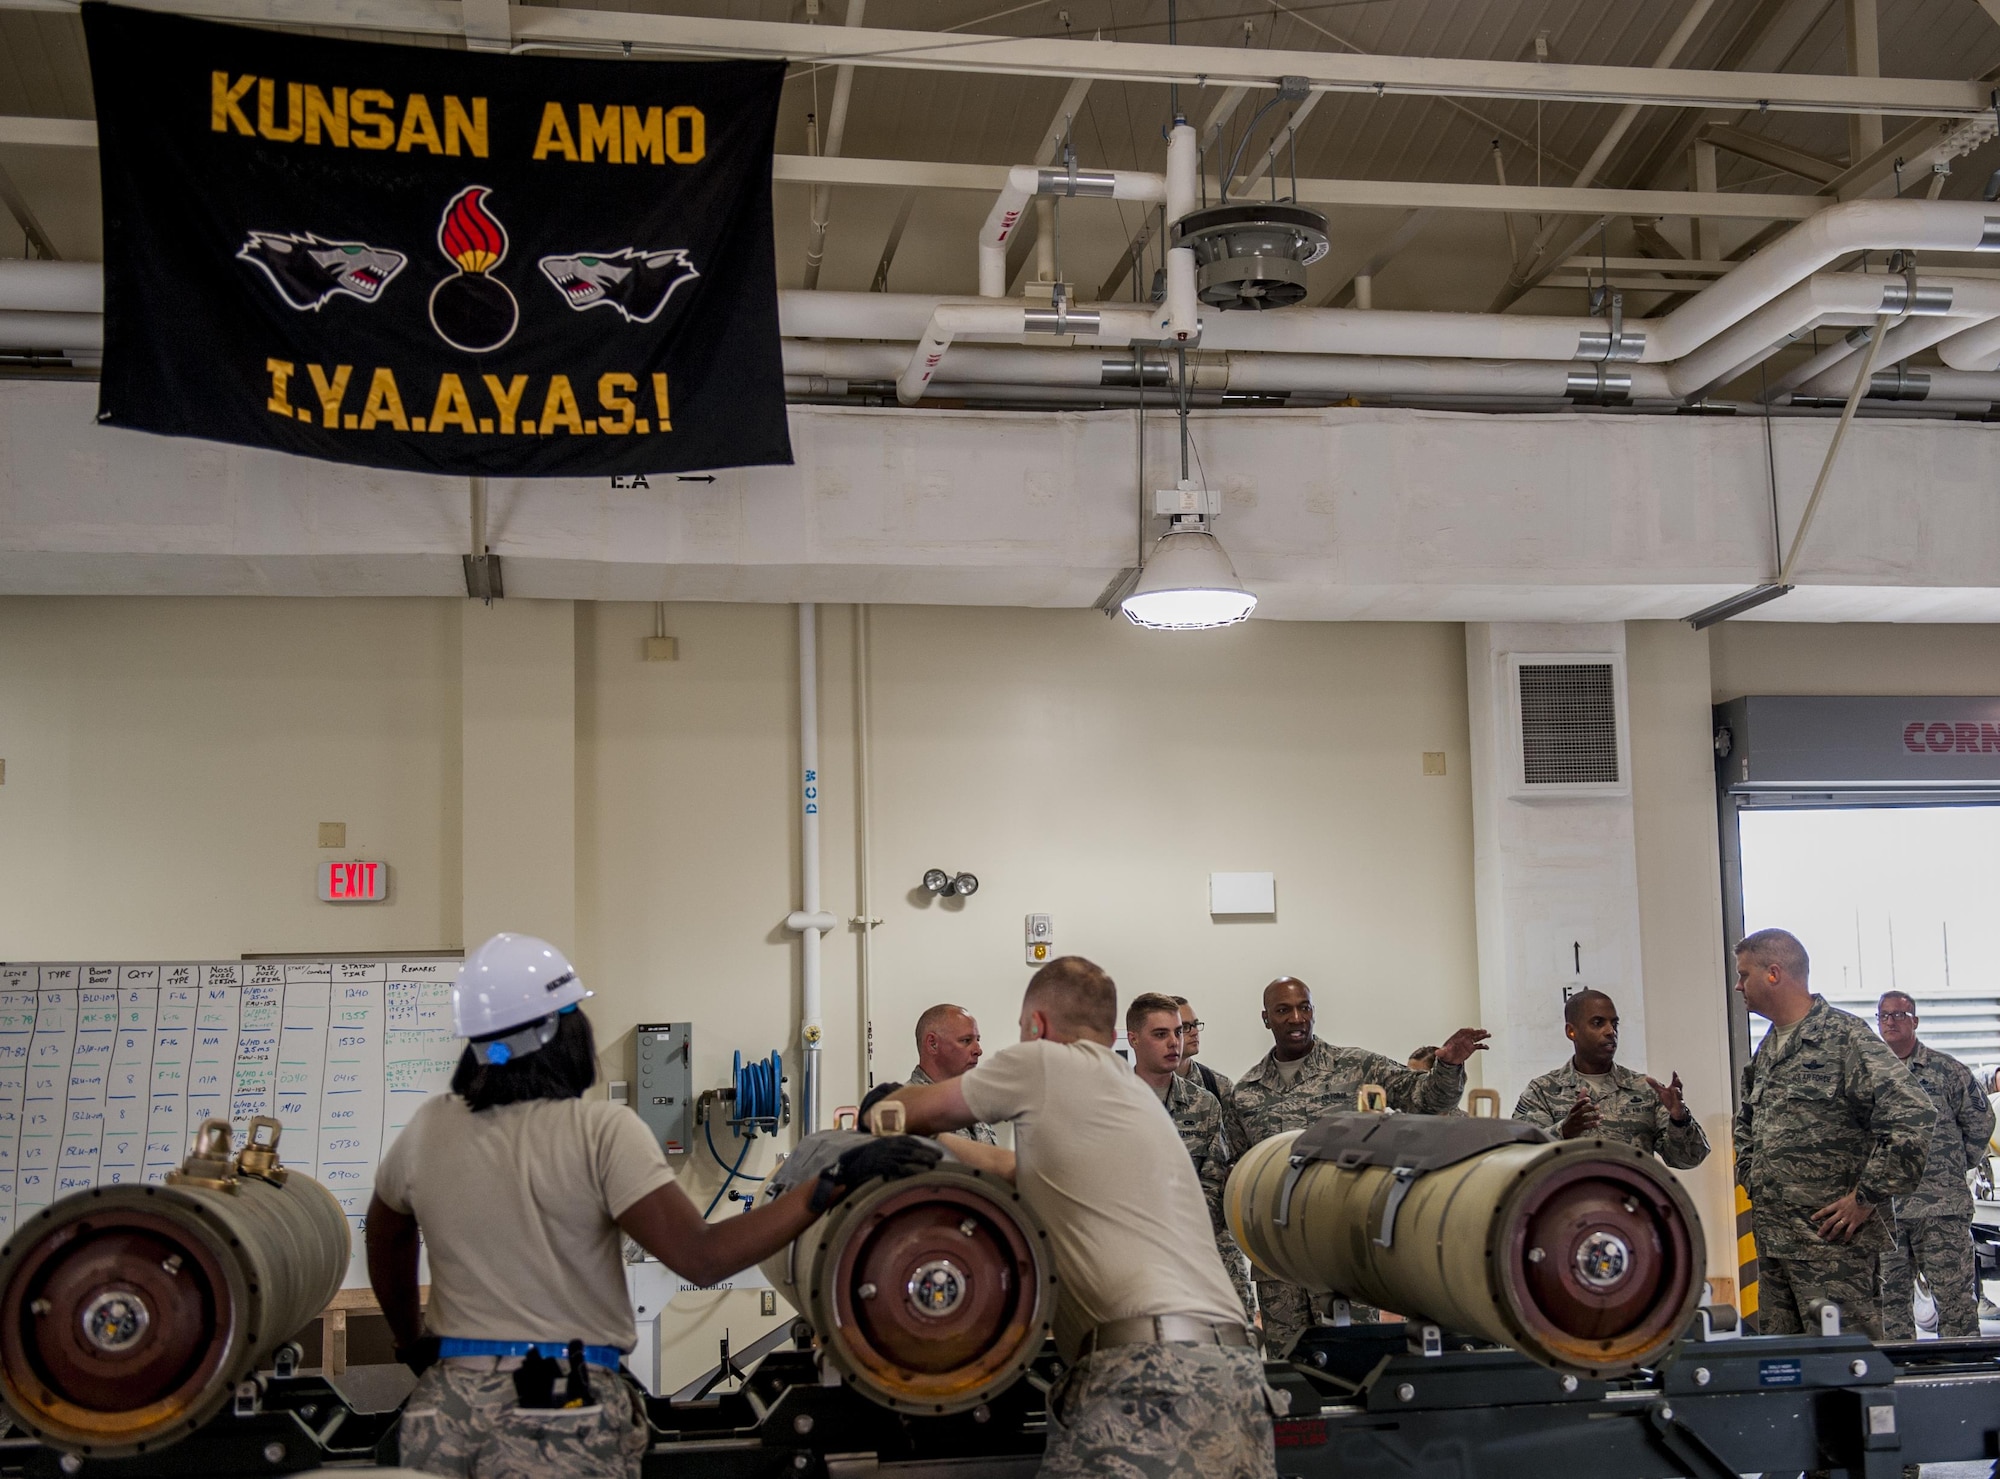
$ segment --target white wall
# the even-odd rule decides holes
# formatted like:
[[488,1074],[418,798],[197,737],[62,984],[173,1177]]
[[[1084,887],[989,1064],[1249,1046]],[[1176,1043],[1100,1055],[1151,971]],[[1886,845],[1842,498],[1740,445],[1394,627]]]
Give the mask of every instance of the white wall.
[[[0,598],[0,909],[0,957],[31,960],[231,957],[238,953],[418,949],[459,942],[459,602],[365,600]],[[331,858],[386,859],[392,866],[392,896],[385,905],[343,907],[316,902],[315,865]],[[335,851],[317,847],[318,822],[345,821],[348,847]]]
[[[451,948],[528,908],[551,930],[573,909],[573,950],[592,987],[607,1079],[629,1075],[632,1023],[658,1017],[695,1021],[699,1085],[723,1083],[732,1051],[796,1053],[797,946],[781,922],[797,902],[795,625],[791,607],[678,604],[665,609],[680,661],[644,662],[651,605],[515,602],[488,609],[449,599],[0,599],[0,957],[222,957],[247,951]],[[1216,634],[1150,634],[1088,612],[903,606],[872,609],[876,1073],[899,1078],[910,1066],[909,1023],[931,1001],[955,998],[978,1012],[991,1046],[1010,1041],[1022,982],[1021,915],[1052,912],[1060,949],[1095,956],[1129,993],[1159,988],[1195,999],[1214,1066],[1235,1075],[1264,1051],[1255,1006],[1264,981],[1290,971],[1315,985],[1324,1036],[1398,1054],[1478,1018],[1465,639],[1451,624],[1257,622]],[[2000,627],[1817,627],[1741,621],[1699,635],[1674,622],[1627,626],[1646,1062],[1679,1073],[1719,1149],[1728,1111],[1708,701],[1745,692],[2000,692]],[[843,922],[858,912],[854,608],[821,610],[824,903]],[[826,1106],[855,1102],[862,1081],[856,934],[843,925],[825,944]],[[740,1345],[768,1326],[751,1294],[683,1296],[670,1315],[666,1375],[683,1379],[710,1363],[722,1328]],[[397,872],[389,905],[342,909],[314,901],[312,867],[327,856],[388,858]],[[1275,920],[1218,922],[1206,914],[1207,873],[1268,868],[1279,876]],[[1725,1159],[1695,1179],[1718,1271],[1731,1262]],[[982,892],[958,905],[913,892],[930,865],[979,873]],[[682,1170],[704,1204],[722,1179],[703,1149]],[[316,823],[345,820],[350,847],[318,850]],[[1446,776],[1421,775],[1426,750],[1446,752]]]
[[[651,605],[425,599],[126,598],[0,600],[0,957],[109,959],[454,947],[505,923],[563,932],[590,986],[606,1078],[629,1076],[632,1024],[657,1017],[695,1021],[699,1086],[723,1084],[733,1050],[795,1058],[798,947],[781,922],[797,902],[795,619],[788,606],[671,605],[679,662],[644,662]],[[1324,1036],[1400,1054],[1476,1018],[1463,635],[1452,625],[1263,623],[1207,634],[1149,634],[1090,612],[897,607],[872,612],[877,1074],[907,1073],[915,1013],[942,997],[973,1007],[994,1047],[1009,1042],[1023,982],[1022,914],[1052,912],[1060,949],[1093,955],[1132,993],[1155,988],[1190,996],[1204,1013],[1210,1061],[1234,1075],[1265,1050],[1256,1010],[1263,982],[1289,971],[1315,985]],[[855,609],[821,609],[824,903],[843,922],[856,912]],[[826,1107],[855,1102],[862,1080],[855,934],[843,926],[825,944]],[[769,1326],[750,1294],[683,1295],[669,1315],[665,1376],[681,1381],[711,1363],[723,1327],[739,1346]],[[369,856],[396,868],[390,904],[342,909],[314,900],[313,866],[328,856]],[[1209,871],[1268,868],[1279,876],[1275,919],[1218,921],[1206,914]],[[975,871],[984,887],[961,905],[912,894],[927,866]],[[700,1148],[681,1169],[705,1205],[722,1177]],[[316,823],[346,820],[349,849],[318,850]],[[1446,776],[1422,776],[1424,751],[1447,754]]]
[[[2000,693],[2000,626],[1981,624],[1812,624],[1749,620],[1724,623],[1709,630],[1711,689],[1714,702],[1747,695],[1984,695]],[[1766,609],[1780,610],[1782,601]]]

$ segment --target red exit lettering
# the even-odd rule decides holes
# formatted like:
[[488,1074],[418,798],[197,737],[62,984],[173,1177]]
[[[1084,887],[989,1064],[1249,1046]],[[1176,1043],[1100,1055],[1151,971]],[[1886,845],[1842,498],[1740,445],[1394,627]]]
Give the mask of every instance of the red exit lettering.
[[387,864],[376,861],[355,860],[320,864],[319,872],[319,898],[329,902],[374,902],[387,899]]

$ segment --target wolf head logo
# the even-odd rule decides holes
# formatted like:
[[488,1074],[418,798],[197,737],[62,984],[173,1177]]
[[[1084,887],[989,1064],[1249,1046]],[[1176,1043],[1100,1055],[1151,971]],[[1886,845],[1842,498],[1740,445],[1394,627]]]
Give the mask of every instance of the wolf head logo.
[[679,286],[701,275],[683,249],[641,251],[627,247],[611,251],[547,256],[539,259],[540,268],[574,311],[583,311],[600,306],[610,306],[629,322],[650,323],[658,316]]
[[263,270],[287,305],[299,311],[317,311],[335,295],[344,294],[369,304],[377,300],[387,285],[405,266],[407,259],[402,253],[361,242],[328,240],[313,234],[253,232],[235,256]]

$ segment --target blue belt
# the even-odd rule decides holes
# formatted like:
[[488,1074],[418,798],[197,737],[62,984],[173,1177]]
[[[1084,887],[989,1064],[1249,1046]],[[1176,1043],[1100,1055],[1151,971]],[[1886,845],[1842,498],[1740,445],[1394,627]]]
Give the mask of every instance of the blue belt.
[[[478,1356],[503,1357],[524,1357],[539,1353],[551,1359],[566,1356],[567,1342],[531,1342],[441,1337],[439,1343],[439,1357],[444,1358]],[[614,1371],[619,1370],[624,1354],[613,1346],[586,1345],[582,1350],[586,1364]]]

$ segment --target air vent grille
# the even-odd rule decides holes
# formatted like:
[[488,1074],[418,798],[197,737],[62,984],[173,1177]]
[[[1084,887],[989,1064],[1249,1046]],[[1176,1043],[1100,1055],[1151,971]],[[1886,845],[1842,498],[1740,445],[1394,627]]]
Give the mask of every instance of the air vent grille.
[[1528,786],[1620,784],[1614,665],[1607,662],[1580,663],[1522,663],[1518,669],[1524,780]]

